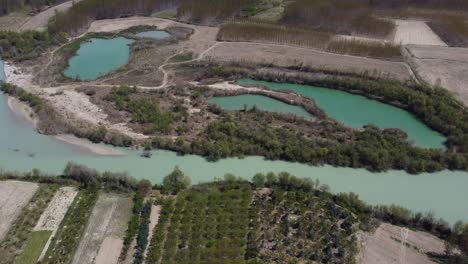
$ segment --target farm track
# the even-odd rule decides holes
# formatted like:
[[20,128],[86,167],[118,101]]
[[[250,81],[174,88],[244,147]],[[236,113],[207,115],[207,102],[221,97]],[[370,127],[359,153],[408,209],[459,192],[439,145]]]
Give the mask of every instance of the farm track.
[[[72,263],[81,264],[89,264],[94,263],[103,244],[107,247],[107,251],[116,251],[117,253],[109,256],[116,258],[110,263],[116,263],[120,252],[120,246],[123,242],[122,240],[131,212],[131,198],[125,195],[113,194],[108,194],[102,193],[100,196],[93,210],[82,238],[75,253]],[[110,241],[110,245],[116,248],[108,248]],[[115,243],[114,239],[121,242]]]
[[22,209],[30,200],[38,188],[37,184],[33,183],[17,181],[0,181],[0,242],[7,233],[10,227],[20,213]]

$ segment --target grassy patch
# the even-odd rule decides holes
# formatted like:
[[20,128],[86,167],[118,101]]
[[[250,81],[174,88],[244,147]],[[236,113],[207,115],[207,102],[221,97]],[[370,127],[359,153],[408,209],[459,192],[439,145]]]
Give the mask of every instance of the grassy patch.
[[55,236],[52,241],[45,257],[43,263],[70,263],[78,246],[93,208],[98,198],[98,190],[94,189],[84,189],[79,192],[73,203],[70,207]]
[[21,212],[3,240],[0,244],[0,263],[14,263],[16,258],[21,252],[24,246],[31,238],[32,231],[44,210],[52,199],[58,187],[57,185],[40,185],[40,187],[31,199],[31,201],[23,208]]
[[52,231],[37,231],[32,233],[31,238],[25,247],[22,253],[17,259],[16,264],[36,264],[48,240],[52,233]]

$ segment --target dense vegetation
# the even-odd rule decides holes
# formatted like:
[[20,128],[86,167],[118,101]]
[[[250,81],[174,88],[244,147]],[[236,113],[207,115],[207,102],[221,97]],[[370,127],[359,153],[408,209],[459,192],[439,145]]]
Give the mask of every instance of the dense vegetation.
[[119,87],[114,87],[109,95],[105,99],[114,103],[118,110],[126,111],[132,114],[132,122],[144,125],[144,132],[151,134],[155,132],[161,132],[169,130],[176,117],[173,111],[163,112],[160,108],[159,98],[148,98],[144,97],[140,98],[134,98],[130,96],[136,91],[136,87],[132,88],[124,86]]
[[63,2],[66,0],[0,0],[0,16],[22,9],[30,8],[32,12],[38,12],[40,11],[48,5],[55,5]]
[[132,215],[128,223],[128,225],[123,242],[123,247],[120,253],[119,259],[122,261],[126,259],[128,251],[138,232],[140,221],[140,217],[144,204],[145,193],[140,188],[134,195],[133,200],[133,204]]
[[39,57],[43,53],[47,50],[50,46],[59,44],[64,43],[65,39],[59,35],[55,35],[53,36],[45,32],[30,31],[22,32],[0,31],[0,58],[8,60],[22,61]]
[[269,23],[257,21],[238,21],[224,23],[221,27],[217,37],[219,40],[230,41],[266,42],[267,43],[282,44],[309,47],[334,53],[377,58],[394,59],[401,59],[401,52],[399,46],[388,43],[373,42],[365,41],[341,39],[333,38],[331,33],[294,26],[287,26],[276,23]]
[[[329,197],[323,196],[318,193],[284,184],[291,178],[287,173],[279,174],[279,178],[275,175],[269,175],[278,181],[274,182],[270,181],[270,185],[274,188],[270,191],[257,191],[251,206],[251,220],[247,255],[247,259],[259,259],[263,263],[307,263],[311,262],[324,263],[353,263],[357,249],[354,233],[356,228],[357,219],[347,210],[342,208],[331,201]],[[284,185],[287,189],[279,186]]]
[[368,3],[370,1],[358,0],[298,0],[286,6],[282,21],[288,24],[311,27],[316,29],[328,31],[341,34],[351,34],[368,35],[380,37],[385,37],[391,33],[394,27],[393,22],[375,18],[372,14],[372,10]]
[[247,14],[254,9],[259,0],[225,0],[221,1],[211,0],[182,0],[180,5],[177,10],[177,15],[181,20],[205,24],[211,24],[214,22],[221,22],[227,19],[232,18],[237,15],[240,15],[241,11]]
[[[155,231],[155,238],[163,237],[163,241],[153,240],[150,246],[149,260],[161,260],[153,263],[244,263],[245,247],[249,221],[248,208],[251,198],[251,187],[245,182],[224,182],[216,184],[199,185],[177,195],[174,207],[163,207],[163,215],[171,214],[165,225],[167,229],[163,236],[158,226]],[[157,254],[162,249],[162,255]]]
[[15,263],[15,259],[19,256],[22,250],[25,246],[31,240],[31,236],[34,228],[41,215],[53,197],[58,187],[57,185],[48,185],[44,184],[39,186],[39,188],[33,196],[28,204],[23,208],[13,224],[8,231],[8,232],[0,244],[0,263],[5,264]]
[[74,201],[68,210],[57,232],[51,241],[49,248],[43,261],[43,263],[48,263],[52,264],[59,263],[71,263],[75,252],[79,244],[94,206],[98,198],[98,189],[94,188],[88,188],[79,191]]
[[135,264],[140,264],[144,262],[145,256],[144,254],[148,244],[149,226],[150,222],[150,218],[152,206],[152,202],[148,200],[144,205],[141,211],[140,222],[137,238],[136,242],[135,251],[133,262]]

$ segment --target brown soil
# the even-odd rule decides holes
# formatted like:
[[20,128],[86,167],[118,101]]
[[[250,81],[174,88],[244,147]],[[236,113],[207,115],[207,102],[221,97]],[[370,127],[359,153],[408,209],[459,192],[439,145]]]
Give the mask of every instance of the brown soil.
[[409,60],[414,66],[414,68],[417,73],[423,80],[431,85],[438,85],[443,87],[454,93],[455,96],[468,107],[468,48],[455,48],[428,46],[411,45],[406,48],[409,52]]
[[28,203],[38,188],[37,184],[33,183],[18,181],[0,181],[0,241],[2,240],[8,231],[11,225],[19,214],[24,206]]
[[400,264],[404,263],[419,264],[428,264],[433,263],[426,254],[430,252],[434,253],[443,254],[445,249],[444,242],[430,234],[422,232],[409,230],[405,228],[384,223],[372,234],[362,232],[358,234],[358,242],[362,248],[358,256],[358,263],[367,264],[372,264],[376,263],[383,264]]
[[330,70],[335,70],[347,73],[359,73],[377,71],[390,78],[403,81],[411,79],[412,77],[409,67],[404,63],[384,61],[375,59],[335,54],[317,51],[309,49],[279,45],[269,44],[234,42],[235,43],[220,43],[212,50],[206,54],[206,60],[229,62],[244,62],[278,66],[281,67],[306,66],[319,69]]

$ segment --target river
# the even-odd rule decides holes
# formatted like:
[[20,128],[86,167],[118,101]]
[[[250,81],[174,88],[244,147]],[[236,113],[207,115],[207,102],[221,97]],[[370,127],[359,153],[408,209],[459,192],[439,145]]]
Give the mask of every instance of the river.
[[202,157],[191,155],[179,156],[169,151],[155,151],[151,159],[140,158],[141,151],[124,150],[128,156],[115,157],[101,156],[84,153],[73,147],[53,138],[36,133],[30,124],[23,122],[12,113],[8,107],[6,97],[2,94],[0,98],[0,168],[9,170],[26,171],[36,168],[49,173],[60,173],[68,161],[73,161],[99,170],[118,171],[125,171],[137,178],[145,178],[158,183],[177,165],[191,177],[193,183],[203,182],[222,177],[226,173],[231,173],[249,179],[257,172],[279,172],[286,171],[298,176],[319,179],[321,183],[328,184],[333,192],[355,192],[365,201],[371,204],[397,204],[415,211],[425,212],[430,211],[452,223],[458,220],[468,221],[468,191],[468,173],[445,171],[431,174],[409,175],[402,171],[390,171],[382,173],[372,173],[363,169],[339,168],[328,166],[310,166],[302,164],[279,161],[267,161],[260,157],[250,157],[243,159],[232,158],[214,162],[208,162]]

